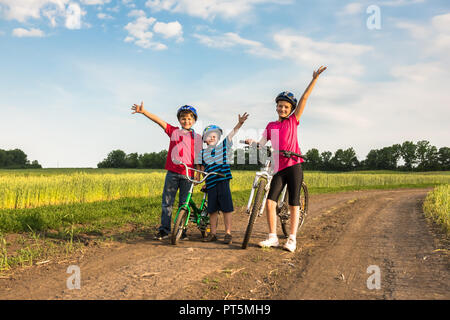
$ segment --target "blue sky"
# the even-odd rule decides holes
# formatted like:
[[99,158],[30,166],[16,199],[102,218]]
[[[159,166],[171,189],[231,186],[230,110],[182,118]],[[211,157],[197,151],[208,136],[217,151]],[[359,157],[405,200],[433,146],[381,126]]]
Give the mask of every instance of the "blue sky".
[[[299,127],[300,148],[305,152],[314,146],[321,151],[354,147],[361,161],[372,148],[379,148],[408,140],[427,140],[438,147],[449,146],[449,116],[450,94],[447,87],[450,74],[450,4],[443,0],[323,1],[252,0],[0,0],[0,149],[21,148],[31,160],[37,159],[44,167],[94,167],[113,149],[142,153],[159,151],[168,147],[168,138],[159,127],[141,115],[131,115],[131,104],[143,101],[147,110],[176,125],[176,111],[179,106],[189,103],[197,108],[200,118],[195,127],[198,131],[213,123],[229,130],[235,125],[239,113],[247,112],[251,115],[235,139],[256,138],[268,122],[276,120],[273,97],[286,89],[300,97],[310,80],[314,69],[324,64],[329,68],[320,78],[308,102]],[[380,29],[368,29],[367,20],[373,15],[366,10],[371,4],[379,7]]]

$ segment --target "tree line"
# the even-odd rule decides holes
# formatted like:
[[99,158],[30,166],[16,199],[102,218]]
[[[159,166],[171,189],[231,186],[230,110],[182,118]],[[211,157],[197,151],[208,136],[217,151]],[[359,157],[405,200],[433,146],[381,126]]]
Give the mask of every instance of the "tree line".
[[[406,141],[401,144],[397,144],[379,149],[374,149],[370,150],[365,159],[360,161],[357,158],[355,150],[351,147],[347,149],[339,149],[334,152],[328,151],[321,152],[315,148],[309,150],[304,154],[307,160],[302,166],[307,170],[340,171],[363,170],[392,170],[419,171],[450,170],[450,147],[438,147],[431,145],[429,141],[423,140],[416,143],[410,141]],[[142,168],[163,169],[167,158],[167,149],[157,153],[145,153],[141,155],[134,153],[127,154],[121,150],[113,150],[104,160],[98,164],[98,168]],[[256,163],[255,155],[261,161],[265,160],[254,153],[248,152],[247,147],[239,150],[234,150],[234,161],[231,166],[232,169],[247,170],[258,170],[261,165]]]
[[320,152],[316,149],[308,150],[305,155],[308,160],[305,164],[305,169],[316,170],[348,171],[353,170],[391,170],[414,171],[425,171],[450,170],[450,148],[446,147],[437,148],[436,146],[431,145],[429,141],[422,140],[415,143],[411,141],[406,141],[401,144],[397,144],[379,149],[374,149],[370,150],[365,159],[361,161],[357,159],[356,154],[353,148],[349,148],[345,150],[339,148],[333,155],[330,151]]
[[112,150],[107,156],[104,160],[97,164],[97,168],[137,168],[160,169],[164,169],[166,161],[167,155],[167,150],[163,150],[157,153],[154,152],[150,153],[145,153],[140,155],[137,153],[133,153],[127,154],[121,150]]
[[0,149],[0,168],[7,169],[13,169],[42,168],[36,159],[30,163],[30,161],[26,158],[28,157],[23,151],[19,149],[7,150]]

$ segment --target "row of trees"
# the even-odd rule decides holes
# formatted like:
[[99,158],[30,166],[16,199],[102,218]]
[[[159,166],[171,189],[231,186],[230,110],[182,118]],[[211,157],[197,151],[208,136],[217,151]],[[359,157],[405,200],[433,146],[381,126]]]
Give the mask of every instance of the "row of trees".
[[114,150],[108,154],[107,158],[105,159],[96,166],[99,168],[141,168],[160,169],[164,168],[167,156],[167,150],[163,150],[157,153],[147,153],[140,155],[137,153],[133,153],[127,154],[121,150]]
[[23,151],[19,149],[7,150],[0,149],[0,168],[16,169],[37,168],[42,168],[40,164],[35,160],[31,162],[27,159],[27,155]]
[[359,161],[353,148],[345,149],[347,150],[338,149],[334,155],[328,151],[320,153],[317,149],[311,149],[305,154],[308,160],[305,164],[305,168],[315,170],[380,170],[404,170],[413,171],[450,170],[450,148],[442,146],[439,150],[428,141],[423,140],[416,143],[410,141],[406,141],[401,144],[397,144],[379,149],[371,149],[367,155],[365,160]]
[[[353,148],[344,149],[339,149],[334,152],[326,151],[321,152],[315,148],[308,150],[305,154],[307,160],[303,165],[305,169],[310,170],[340,171],[361,170],[407,170],[411,171],[450,170],[450,148],[446,147],[438,148],[431,145],[429,141],[423,140],[416,143],[410,141],[406,141],[401,144],[397,144],[379,149],[370,150],[365,160],[359,161]],[[114,150],[108,154],[107,158],[98,164],[98,168],[164,168],[168,151],[164,150],[158,153],[146,153],[142,155],[135,153],[127,154],[121,150]],[[234,150],[234,156],[235,162],[231,165],[232,169],[246,170],[258,170],[260,165],[256,164],[252,154],[243,150]],[[245,156],[245,160],[241,157]]]

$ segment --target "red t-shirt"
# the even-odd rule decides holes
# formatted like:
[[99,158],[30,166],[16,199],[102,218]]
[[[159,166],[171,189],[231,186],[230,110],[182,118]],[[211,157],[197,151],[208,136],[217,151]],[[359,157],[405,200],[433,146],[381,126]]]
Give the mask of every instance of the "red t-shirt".
[[[270,122],[267,126],[263,134],[266,139],[271,141],[272,147],[275,151],[282,150],[290,151],[301,154],[298,142],[297,133],[299,122],[293,113],[289,118],[280,122],[278,121]],[[287,158],[280,154],[276,154],[274,158],[274,171],[275,173],[293,165],[304,162],[304,160],[294,156],[290,158]]]
[[[186,174],[184,165],[173,163],[172,159],[175,159],[184,163],[189,167],[194,168],[194,162],[195,156],[202,148],[203,142],[201,136],[192,130],[190,131],[167,124],[165,132],[170,138],[170,143],[165,166],[165,169],[173,172],[185,175]],[[189,176],[194,176],[193,171],[189,170]]]

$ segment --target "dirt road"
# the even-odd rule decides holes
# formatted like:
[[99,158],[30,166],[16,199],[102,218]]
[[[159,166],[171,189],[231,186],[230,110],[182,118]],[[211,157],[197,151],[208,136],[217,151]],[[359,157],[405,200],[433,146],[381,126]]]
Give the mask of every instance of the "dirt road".
[[[248,216],[241,211],[235,213],[233,222],[234,242],[230,246],[222,243],[201,243],[199,231],[193,229],[189,231],[190,240],[173,247],[168,241],[151,241],[151,235],[124,242],[106,243],[100,246],[90,246],[81,254],[71,260],[57,261],[15,272],[12,276],[0,280],[0,299],[450,299],[450,267],[448,238],[442,235],[436,227],[425,220],[421,207],[428,189],[408,189],[388,191],[362,191],[310,196],[310,212],[298,239],[298,250],[294,254],[280,249],[260,249],[255,244],[266,236],[266,222],[264,217],[257,219],[249,248],[243,251],[240,247]],[[71,276],[66,272],[69,265],[79,265],[81,276],[81,289],[67,289],[66,281]],[[223,221],[220,220],[219,239],[223,239]]]

